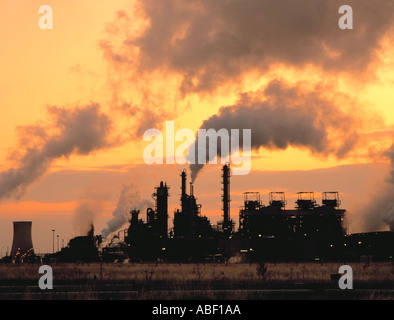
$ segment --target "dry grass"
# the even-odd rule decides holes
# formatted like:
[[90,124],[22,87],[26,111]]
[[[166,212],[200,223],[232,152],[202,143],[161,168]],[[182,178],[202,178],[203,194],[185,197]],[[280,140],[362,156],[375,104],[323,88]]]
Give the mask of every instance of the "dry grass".
[[[72,296],[70,292],[65,298],[70,299],[97,299],[96,291],[110,290],[122,293],[121,299],[194,299],[198,298],[211,299],[258,299],[271,298],[260,289],[325,288],[338,288],[337,284],[331,281],[331,274],[337,274],[341,263],[298,263],[232,264],[128,264],[96,264],[85,265],[65,264],[53,264],[54,288],[58,287],[67,286],[69,291],[74,291]],[[353,269],[354,283],[354,288],[375,288],[368,295],[367,299],[392,299],[393,297],[380,293],[377,289],[394,289],[394,266],[390,263],[372,263],[368,266],[363,263],[350,263]],[[18,286],[27,288],[37,286],[37,282],[41,275],[38,272],[39,265],[24,265],[0,265],[0,286]],[[117,299],[117,295],[113,295],[109,298]]]
[[[170,283],[174,286],[190,282],[203,283],[207,282],[246,283],[326,283],[330,282],[330,275],[337,273],[341,263],[276,263],[266,263],[262,266],[256,263],[224,264],[157,264],[151,263],[131,264],[127,263],[119,264],[104,264],[95,263],[82,265],[72,264],[52,264],[54,280],[64,283],[68,282],[89,281],[97,280],[116,283],[129,282],[165,282]],[[348,263],[353,268],[354,282],[365,283],[394,283],[394,265],[390,263],[371,263],[369,266],[363,263]],[[0,268],[0,282],[24,281],[28,282],[35,281],[39,278],[38,269],[40,265],[22,264],[2,264]]]

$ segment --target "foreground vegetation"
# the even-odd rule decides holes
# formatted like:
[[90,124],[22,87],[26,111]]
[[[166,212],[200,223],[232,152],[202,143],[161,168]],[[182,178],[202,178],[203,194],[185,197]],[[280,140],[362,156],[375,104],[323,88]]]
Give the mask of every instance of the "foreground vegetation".
[[[34,293],[41,293],[40,298],[91,299],[101,298],[118,299],[238,299],[303,298],[302,294],[308,294],[308,298],[340,298],[345,294],[338,289],[338,282],[330,276],[337,273],[341,263],[304,263],[220,264],[150,264],[146,263],[136,264],[125,263],[121,264],[103,264],[98,263],[89,265],[65,264],[52,264],[54,289],[50,292],[43,293],[37,286],[38,280],[42,275],[38,274],[39,265],[23,264],[0,265],[0,294],[0,299],[11,298],[35,298]],[[392,263],[350,263],[353,269],[354,287],[351,294],[346,292],[348,298],[383,299],[394,299],[394,267]],[[322,290],[334,290],[330,294],[335,296],[322,296],[318,294]],[[7,291],[14,295],[6,295]]]

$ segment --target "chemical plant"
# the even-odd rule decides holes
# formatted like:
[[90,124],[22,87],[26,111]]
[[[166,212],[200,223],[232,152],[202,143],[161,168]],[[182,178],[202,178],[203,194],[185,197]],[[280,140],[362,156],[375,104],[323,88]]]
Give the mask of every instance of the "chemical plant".
[[[365,257],[378,261],[391,261],[394,254],[394,232],[375,232],[349,235],[344,225],[346,210],[340,208],[339,193],[335,191],[323,192],[321,204],[317,203],[314,192],[298,192],[294,209],[288,209],[285,192],[269,192],[269,203],[264,205],[258,192],[245,192],[243,205],[239,211],[238,230],[235,229],[235,223],[230,216],[230,167],[227,163],[222,169],[222,219],[214,226],[208,218],[202,215],[201,208],[194,193],[194,187],[191,182],[188,189],[186,171],[181,172],[181,188],[180,207],[174,211],[173,227],[169,229],[168,224],[169,217],[168,210],[169,186],[164,182],[160,182],[152,195],[155,201],[154,208],[147,208],[145,221],[140,217],[141,213],[138,208],[131,210],[128,228],[118,232],[109,243],[103,246],[101,236],[95,236],[93,226],[87,235],[72,239],[67,246],[60,251],[45,258],[63,262],[92,262],[101,261],[105,262],[128,261],[132,262],[153,261],[180,262],[278,261],[359,261]],[[34,256],[34,252],[31,237],[31,222],[14,223],[14,241],[10,258],[21,260]]]

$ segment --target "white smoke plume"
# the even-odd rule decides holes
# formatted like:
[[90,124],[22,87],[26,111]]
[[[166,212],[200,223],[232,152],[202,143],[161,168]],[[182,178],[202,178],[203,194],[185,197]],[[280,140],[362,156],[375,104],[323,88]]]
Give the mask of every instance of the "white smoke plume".
[[118,230],[127,222],[130,217],[130,211],[135,208],[142,211],[143,213],[143,209],[154,206],[152,200],[143,199],[140,195],[137,187],[133,183],[123,185],[116,207],[111,214],[113,215],[112,219],[107,222],[107,227],[102,230],[101,233],[103,239],[107,238],[110,234]]
[[23,127],[19,128],[20,136],[18,146],[10,157],[15,163],[14,167],[0,173],[0,201],[4,199],[11,198],[20,199],[26,192],[28,187],[34,183],[46,173],[55,160],[62,158],[67,158],[74,154],[81,155],[87,155],[93,152],[110,147],[113,144],[110,142],[111,122],[108,116],[100,112],[100,107],[97,103],[83,107],[70,110],[58,107],[49,107],[48,110],[52,122],[41,125]]
[[[263,147],[272,150],[284,150],[290,146],[307,149],[317,155],[334,155],[338,157],[343,157],[356,145],[358,138],[357,126],[358,120],[344,112],[333,102],[327,99],[316,91],[307,91],[300,86],[288,86],[280,81],[274,80],[263,90],[254,94],[250,93],[244,94],[239,102],[235,105],[221,108],[218,114],[212,116],[203,122],[200,129],[213,129],[217,131],[223,128],[228,130],[235,129],[251,129],[252,138],[251,145],[253,151]],[[192,181],[194,181],[203,165],[199,164],[190,164]],[[196,160],[198,156],[198,136],[196,142],[189,148],[195,148]],[[207,142],[206,154],[209,155],[209,143]],[[242,149],[242,135],[240,135],[240,149]],[[220,155],[220,148],[215,154]]]
[[85,199],[80,201],[79,201],[74,211],[73,220],[74,218],[74,227],[79,234],[85,237],[91,229],[94,224],[95,219],[102,209],[102,202],[96,199]]
[[388,227],[390,231],[394,231],[394,144],[383,154],[390,160],[391,168],[385,180],[381,185],[377,187],[371,192],[371,196],[367,203],[361,206],[356,210],[353,218],[358,224],[359,231],[365,232],[382,231]]

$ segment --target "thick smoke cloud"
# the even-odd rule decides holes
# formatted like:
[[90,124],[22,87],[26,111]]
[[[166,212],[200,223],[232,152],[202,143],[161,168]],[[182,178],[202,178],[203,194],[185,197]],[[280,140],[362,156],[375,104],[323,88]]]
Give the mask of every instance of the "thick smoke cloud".
[[[241,133],[243,129],[252,129],[251,146],[255,151],[262,147],[272,150],[286,150],[289,146],[308,149],[315,155],[333,155],[339,157],[343,157],[357,144],[358,138],[357,126],[358,122],[354,117],[347,114],[335,104],[316,91],[305,90],[300,85],[290,87],[279,81],[274,80],[262,91],[255,93],[245,93],[236,105],[221,108],[219,114],[212,116],[203,122],[200,129],[213,129],[217,131],[223,128],[228,130],[239,129]],[[192,180],[196,178],[199,171],[204,167],[200,164],[190,165]],[[195,144],[189,148],[194,148],[198,159],[198,135]],[[206,154],[209,155],[209,143],[207,142]],[[242,135],[240,135],[240,147],[242,150]],[[215,154],[221,155],[219,149]]]
[[152,200],[142,199],[137,187],[132,183],[131,184],[125,185],[122,188],[116,207],[112,213],[113,217],[107,223],[107,227],[102,230],[101,234],[104,239],[109,235],[114,232],[120,229],[128,220],[130,211],[135,208],[139,209],[151,207],[153,205]]
[[371,199],[369,199],[367,204],[358,208],[357,213],[354,217],[354,220],[358,221],[362,220],[362,225],[359,226],[360,229],[367,232],[372,231],[384,230],[388,226],[390,230],[394,232],[394,143],[384,154],[390,161],[391,168],[382,186],[375,188],[373,192],[371,192]]
[[[180,88],[183,93],[210,91],[227,82],[237,83],[244,73],[251,71],[266,72],[273,65],[278,63],[288,66],[302,67],[312,64],[326,71],[349,72],[359,75],[375,60],[381,41],[387,33],[393,30],[394,20],[394,4],[386,0],[350,0],[345,3],[352,6],[354,14],[354,30],[341,30],[338,26],[338,21],[341,16],[337,11],[344,3],[340,0],[327,1],[323,0],[235,0],[221,1],[199,0],[139,0],[137,6],[139,11],[145,14],[148,25],[143,33],[120,30],[122,25],[111,34],[122,45],[117,47],[109,41],[102,42],[102,47],[107,58],[118,64],[125,64],[131,69],[139,70],[141,74],[157,70],[174,72],[182,77]],[[120,21],[126,19],[128,13],[123,11]]]
[[26,193],[28,187],[39,179],[47,172],[54,161],[61,158],[67,158],[74,154],[81,155],[87,155],[93,152],[110,147],[113,144],[110,142],[111,122],[108,116],[100,112],[100,107],[96,103],[85,107],[69,110],[57,107],[51,107],[47,109],[51,118],[51,122],[43,125],[29,126],[20,128],[21,135],[19,141],[18,147],[11,156],[12,159],[16,159],[16,166],[0,173],[0,200],[8,198],[14,198],[18,199]]

